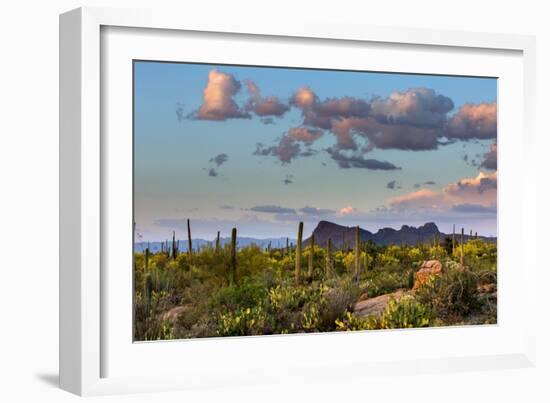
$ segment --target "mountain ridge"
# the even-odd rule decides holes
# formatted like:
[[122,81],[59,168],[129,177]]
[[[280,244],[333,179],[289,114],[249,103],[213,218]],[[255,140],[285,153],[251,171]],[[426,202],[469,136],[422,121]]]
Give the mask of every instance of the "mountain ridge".
[[[445,237],[450,237],[453,235],[441,232],[434,222],[428,222],[418,227],[403,225],[397,230],[390,227],[384,227],[373,233],[365,229],[359,228],[359,235],[361,243],[371,241],[378,245],[403,244],[413,245],[421,243],[433,242],[434,238],[438,237],[442,242]],[[329,237],[335,248],[341,249],[345,243],[347,248],[352,248],[355,241],[355,227],[348,227],[328,221],[322,220],[317,225],[312,233],[316,244],[322,246],[326,245]],[[496,237],[477,236],[478,238],[483,239],[489,242],[496,242]],[[465,234],[463,239],[468,240],[476,237]],[[303,241],[306,246],[310,241],[310,236]],[[459,238],[461,234],[455,234],[455,237]]]

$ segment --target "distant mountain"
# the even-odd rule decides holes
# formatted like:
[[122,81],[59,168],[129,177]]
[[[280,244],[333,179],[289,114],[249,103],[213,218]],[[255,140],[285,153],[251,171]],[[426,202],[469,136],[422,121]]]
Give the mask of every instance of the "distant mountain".
[[[242,248],[254,244],[263,249],[267,248],[270,243],[273,249],[286,247],[287,237],[261,239],[249,237],[237,237],[237,247]],[[152,242],[136,242],[134,246],[136,252],[143,252],[148,245],[152,253],[160,252],[161,248],[162,242],[158,241]],[[196,239],[192,239],[193,250],[202,248],[209,245],[215,246],[215,240],[207,240],[198,238]],[[179,240],[179,252],[187,252],[188,248],[188,240]],[[230,236],[225,238],[220,238],[220,242],[222,246],[230,242],[231,240]],[[296,243],[296,239],[289,239],[289,243]],[[171,240],[168,240],[169,247],[171,247]]]
[[[399,245],[403,244],[410,245],[433,242],[434,237],[438,237],[442,242],[446,236],[451,238],[452,234],[441,233],[435,223],[430,222],[418,227],[404,225],[398,230],[388,227],[380,229],[374,233],[360,228],[360,242],[372,241],[378,245]],[[320,221],[313,231],[315,243],[320,246],[325,247],[328,239],[331,238],[334,249],[342,249],[344,242],[349,249],[353,248],[355,240],[355,227],[349,227],[326,221]],[[265,250],[270,243],[273,249],[286,247],[287,237],[261,239],[249,237],[237,237],[237,247],[242,248],[254,244]],[[135,251],[140,252],[144,251],[148,244],[151,252],[155,253],[161,250],[162,241],[153,242],[135,242]],[[207,240],[198,238],[192,240],[194,251],[209,245],[215,246],[215,240]],[[179,240],[179,252],[186,252],[188,248],[188,240]],[[230,242],[230,237],[220,238],[222,246]],[[496,238],[479,236],[480,238],[490,242],[496,242]],[[288,242],[295,246],[297,240],[288,238]],[[309,243],[309,237],[302,241],[305,248]],[[465,240],[474,238],[465,233]],[[461,234],[456,233],[457,242]],[[171,239],[167,243],[171,248]]]
[[[402,244],[413,245],[420,243],[432,242],[437,236],[442,242],[444,238],[452,235],[440,232],[436,224],[432,222],[430,222],[418,227],[404,225],[398,230],[391,228],[382,228],[374,233],[364,229],[359,229],[360,241],[365,242],[372,241],[378,245]],[[313,232],[315,243],[321,246],[325,246],[330,237],[335,248],[340,249],[345,243],[349,249],[353,247],[355,240],[355,227],[348,227],[326,221],[320,221]],[[496,238],[492,238],[479,236],[479,238],[492,242],[496,242]],[[309,238],[303,241],[304,245],[309,244]],[[465,240],[472,238],[468,235],[465,235]]]

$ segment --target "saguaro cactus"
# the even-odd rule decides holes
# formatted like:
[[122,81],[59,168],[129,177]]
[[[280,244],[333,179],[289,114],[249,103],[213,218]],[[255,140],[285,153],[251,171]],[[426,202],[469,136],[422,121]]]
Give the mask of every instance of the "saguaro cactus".
[[295,274],[296,284],[298,287],[301,283],[301,256],[302,242],[303,226],[303,222],[300,222],[298,228],[298,236],[296,245],[295,270]]
[[149,316],[152,306],[152,299],[153,283],[152,278],[150,273],[147,273],[145,277],[144,290],[145,307],[147,316]]
[[313,275],[314,252],[314,237],[313,232],[310,239],[310,247],[308,263],[308,268],[307,281],[310,282],[312,281]]
[[453,224],[452,241],[452,252],[454,255],[455,246],[456,242],[455,241],[455,224]]
[[149,264],[149,259],[150,253],[149,248],[148,246],[145,250],[145,271],[148,272]]
[[188,255],[191,256],[192,256],[193,252],[192,243],[191,230],[190,223],[190,219],[187,219],[187,224],[188,242]]
[[217,235],[216,239],[215,250],[216,253],[219,253],[220,247],[220,231],[217,231]]
[[359,276],[360,268],[360,250],[359,246],[360,240],[360,231],[359,226],[356,226],[355,229],[355,275],[354,273],[355,280],[358,280]]
[[332,239],[328,238],[330,239],[327,239],[327,254],[325,264],[325,277],[328,278],[332,272]]
[[173,231],[172,249],[172,259],[174,259],[174,261],[177,257],[177,247],[175,235],[175,231]]
[[236,227],[232,229],[231,238],[231,244],[230,248],[231,252],[230,261],[230,281],[231,285],[236,284],[236,267],[237,266],[236,255],[237,231]]
[[461,247],[460,259],[460,263],[463,269],[464,265],[464,229],[462,226],[461,233],[461,243],[460,247]]
[[287,236],[286,241],[286,253],[288,257],[290,254],[289,243],[289,239]]
[[345,229],[342,233],[342,250],[345,251],[347,250],[346,239],[346,234]]

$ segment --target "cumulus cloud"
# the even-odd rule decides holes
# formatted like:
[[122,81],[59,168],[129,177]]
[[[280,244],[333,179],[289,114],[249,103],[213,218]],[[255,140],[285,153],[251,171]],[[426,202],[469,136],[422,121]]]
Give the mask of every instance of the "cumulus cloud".
[[259,156],[274,156],[278,158],[283,165],[289,163],[300,154],[301,150],[300,145],[288,136],[282,136],[276,145],[270,146],[266,146],[260,143],[256,144],[256,149],[253,154]]
[[[294,159],[300,156],[305,157],[314,156],[317,152],[309,147],[312,143],[321,137],[323,133],[321,130],[304,128],[291,128],[288,133],[279,138],[275,145],[269,146],[259,143],[256,145],[256,149],[253,154],[259,156],[275,156],[283,165],[289,163]],[[308,147],[304,151],[299,143],[302,143]]]
[[481,206],[486,208],[486,210],[496,207],[497,191],[497,173],[487,174],[480,172],[478,176],[474,178],[465,178],[453,183],[447,185],[440,191],[435,191],[427,189],[420,189],[416,191],[402,195],[390,198],[387,202],[391,210],[415,212],[416,211],[451,211],[449,210],[464,212],[469,208],[473,211],[473,206]]
[[278,98],[273,96],[267,97],[262,97],[258,86],[253,81],[246,81],[245,83],[250,97],[246,105],[246,111],[252,111],[257,115],[261,117],[271,116],[280,117],[286,113],[290,108],[287,104],[280,102]]
[[484,156],[484,158],[480,166],[480,167],[492,170],[496,170],[497,168],[497,143],[492,143],[489,152],[487,152]]
[[196,119],[222,121],[231,118],[251,118],[247,112],[240,109],[233,98],[239,91],[241,87],[241,83],[230,74],[225,73],[215,70],[211,70],[208,75],[208,81],[207,85],[203,91],[203,102],[196,114]]
[[317,102],[317,97],[315,93],[311,89],[307,87],[303,87],[296,91],[291,99],[291,103],[299,108],[308,108],[312,106]]
[[439,139],[442,133],[442,129],[430,127],[421,127],[398,123],[381,123],[375,119],[370,119],[356,130],[368,139],[372,146],[381,149],[394,149],[414,151],[431,150],[436,150],[441,143]]
[[350,205],[344,207],[339,210],[339,214],[343,216],[345,216],[358,213],[358,210],[354,207]]
[[355,153],[350,154],[346,154],[340,151],[336,148],[329,148],[325,149],[332,159],[337,163],[339,167],[343,169],[356,168],[361,168],[373,170],[396,170],[401,168],[389,162],[385,161],[381,161],[374,159],[365,159],[362,155]]
[[497,132],[497,107],[496,103],[485,103],[475,104],[467,103],[460,108],[455,115],[450,118],[447,125],[446,136],[452,138],[463,140],[478,139],[491,139],[496,138]]
[[288,137],[296,141],[299,141],[309,145],[320,138],[323,134],[323,130],[304,128],[306,127],[300,127],[296,128],[291,128],[288,132]]
[[284,214],[295,214],[296,210],[291,208],[287,208],[275,205],[262,205],[258,206],[255,206],[249,209],[251,210],[251,211],[263,213]]
[[418,127],[442,127],[446,120],[446,116],[454,107],[453,101],[449,98],[443,95],[437,94],[433,89],[425,88],[413,88],[402,92],[396,91],[391,93],[386,99],[378,98],[373,99],[371,103],[372,115],[379,123],[406,125]]

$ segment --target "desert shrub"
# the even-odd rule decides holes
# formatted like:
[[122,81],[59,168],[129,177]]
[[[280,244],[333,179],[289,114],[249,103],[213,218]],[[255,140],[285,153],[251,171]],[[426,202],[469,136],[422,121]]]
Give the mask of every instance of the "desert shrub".
[[430,259],[434,259],[441,260],[447,257],[447,253],[444,247],[439,245],[435,245],[437,246],[431,246],[428,251],[428,255]]
[[479,304],[476,293],[477,281],[476,275],[469,270],[466,270],[447,267],[443,273],[430,279],[418,289],[416,295],[419,301],[424,304],[429,305],[434,309],[438,316],[447,319],[451,319],[465,315],[479,306]]
[[248,280],[236,285],[219,288],[210,299],[209,305],[213,309],[222,309],[235,310],[239,308],[246,308],[256,306],[258,302],[264,299],[267,295],[265,287],[261,282]]
[[267,318],[265,310],[260,305],[252,308],[240,308],[235,311],[229,311],[220,315],[218,318],[218,323],[217,334],[220,336],[234,336],[255,335],[262,334]]
[[319,331],[327,331],[334,330],[335,326],[335,321],[339,318],[343,317],[350,310],[357,299],[358,298],[359,290],[358,286],[350,284],[349,286],[336,288],[328,290],[325,296],[320,314],[320,318],[318,324]]
[[336,328],[337,331],[348,331],[367,330],[373,328],[369,324],[369,320],[367,319],[359,318],[355,316],[350,312],[346,312],[343,318],[335,320]]
[[318,330],[321,320],[320,309],[318,304],[314,303],[309,303],[304,306],[302,312],[302,316],[301,323],[302,329],[312,331]]
[[269,290],[268,295],[270,305],[272,310],[276,312],[286,310],[296,310],[302,308],[306,303],[310,302],[319,303],[327,289],[327,287],[322,284],[321,285],[306,287],[295,287],[292,285],[277,286]]
[[424,259],[423,252],[417,247],[413,247],[408,250],[408,257],[411,262],[418,262]]
[[391,299],[382,313],[379,320],[378,319],[379,328],[386,329],[409,328],[425,327],[429,326],[434,317],[431,307],[425,305],[416,300],[412,295],[407,295],[397,299]]
[[370,298],[385,294],[390,293],[402,288],[406,288],[408,285],[408,273],[404,271],[391,273],[384,271],[379,271],[375,273],[373,277],[366,281],[366,282],[363,286]]

